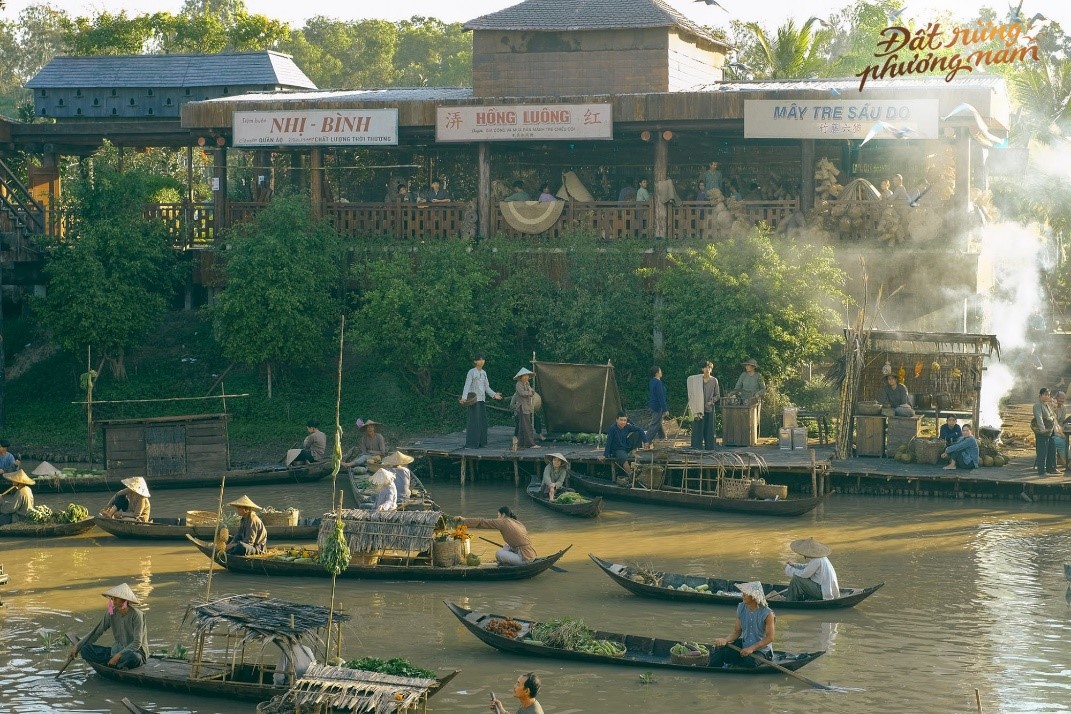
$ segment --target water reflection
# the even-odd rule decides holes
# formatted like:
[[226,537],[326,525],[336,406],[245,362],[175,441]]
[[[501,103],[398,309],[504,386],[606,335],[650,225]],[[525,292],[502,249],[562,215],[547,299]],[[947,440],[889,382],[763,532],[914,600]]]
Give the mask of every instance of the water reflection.
[[[815,512],[796,519],[767,519],[613,503],[599,520],[568,519],[535,506],[514,486],[481,481],[463,488],[439,481],[427,484],[447,512],[489,516],[503,503],[521,514],[542,554],[574,544],[561,565],[568,570],[519,583],[417,583],[340,581],[336,598],[353,619],[343,627],[344,656],[403,656],[431,668],[463,670],[448,691],[433,699],[437,712],[484,712],[490,688],[503,695],[518,671],[534,670],[546,680],[541,700],[547,712],[680,711],[729,707],[748,712],[973,711],[976,687],[986,712],[1068,712],[1069,617],[1062,566],[1071,545],[1071,531],[1064,510],[1017,503],[998,511],[960,503],[836,497]],[[828,654],[802,672],[810,678],[863,690],[834,694],[807,690],[799,683],[778,675],[760,680],[659,671],[644,685],[637,670],[507,656],[488,648],[463,630],[441,603],[448,599],[472,608],[545,620],[570,613],[601,629],[682,639],[711,639],[730,629],[732,609],[640,599],[618,587],[586,560],[587,551],[610,559],[646,562],[666,570],[781,581],[790,540],[812,536],[830,545],[842,584],[862,587],[886,580],[886,587],[856,609],[818,613],[778,612],[778,647],[793,650],[827,650]],[[125,580],[145,602],[151,650],[193,645],[192,631],[181,623],[187,604],[205,594],[208,561],[184,542],[124,542],[95,530],[73,539],[0,542],[0,560],[11,575],[0,620],[0,712],[112,712],[123,695],[165,713],[253,711],[243,704],[122,687],[102,681],[78,662],[58,681],[52,679],[64,658],[62,650],[44,652],[39,629],[85,633],[104,612],[103,589]],[[213,596],[265,591],[276,597],[327,604],[329,580],[250,577],[215,571],[212,581]],[[283,487],[247,489],[257,502],[300,506],[307,516],[328,508],[330,486],[313,485],[293,492]],[[214,507],[219,493],[209,489],[155,494],[152,510],[164,517]],[[89,493],[76,499],[95,510],[108,496]],[[492,558],[494,546],[476,540],[474,552]],[[45,496],[39,501],[63,508],[72,498]]]

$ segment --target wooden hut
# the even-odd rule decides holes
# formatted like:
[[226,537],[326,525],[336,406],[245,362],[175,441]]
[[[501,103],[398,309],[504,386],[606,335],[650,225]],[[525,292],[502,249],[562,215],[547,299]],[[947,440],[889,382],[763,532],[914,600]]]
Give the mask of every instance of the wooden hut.
[[227,427],[227,416],[223,414],[208,414],[140,419],[104,420],[96,423],[103,429],[105,446],[104,457],[108,475],[120,478],[143,476],[151,482],[155,478],[218,473],[230,469]]

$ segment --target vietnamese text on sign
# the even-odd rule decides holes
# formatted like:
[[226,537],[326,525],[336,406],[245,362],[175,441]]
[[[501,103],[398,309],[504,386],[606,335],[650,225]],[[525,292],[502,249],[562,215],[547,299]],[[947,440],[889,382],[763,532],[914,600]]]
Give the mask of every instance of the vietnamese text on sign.
[[556,105],[530,105],[437,107],[436,139],[441,142],[464,141],[613,139],[612,104],[602,104]]
[[398,109],[364,109],[360,110],[312,110],[245,112],[235,112],[233,119],[233,146],[289,146],[312,145],[348,146],[357,145],[398,145]]
[[746,100],[744,110],[745,138],[853,139],[864,139],[878,121],[889,125],[894,134],[884,134],[876,138],[891,138],[895,135],[918,139],[938,139],[938,103],[937,99],[915,100],[874,99],[869,101],[853,100],[806,100],[791,102],[772,100]]

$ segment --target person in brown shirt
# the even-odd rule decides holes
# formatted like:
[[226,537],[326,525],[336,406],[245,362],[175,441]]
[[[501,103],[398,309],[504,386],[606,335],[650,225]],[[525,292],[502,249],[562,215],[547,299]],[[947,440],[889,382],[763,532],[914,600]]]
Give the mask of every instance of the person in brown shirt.
[[240,499],[226,504],[235,508],[241,518],[237,532],[229,536],[226,548],[226,553],[246,556],[263,553],[266,548],[267,530],[255,511],[264,510],[256,504],[244,494]]
[[462,518],[461,521],[471,528],[497,529],[507,545],[496,552],[496,561],[502,565],[519,565],[537,558],[537,553],[533,547],[527,530],[508,506],[502,506],[498,511],[498,516],[492,519],[478,518]]
[[131,520],[141,522],[150,522],[150,493],[143,477],[122,478],[121,483],[126,487],[115,494],[101,511],[100,515],[116,519]]

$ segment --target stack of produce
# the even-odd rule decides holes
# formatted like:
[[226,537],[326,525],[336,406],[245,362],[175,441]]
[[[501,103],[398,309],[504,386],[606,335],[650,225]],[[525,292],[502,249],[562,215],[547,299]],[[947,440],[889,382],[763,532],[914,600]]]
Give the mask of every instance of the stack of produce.
[[978,439],[979,445],[979,455],[980,465],[984,467],[1002,467],[1008,464],[1008,458],[1001,450],[1001,445],[987,437],[982,437]]
[[435,672],[414,665],[406,659],[400,658],[394,658],[387,660],[379,658],[366,657],[347,661],[343,666],[349,669],[380,673],[403,677],[433,679],[437,678]]
[[567,616],[532,626],[529,643],[555,648],[608,656],[619,657],[625,655],[626,649],[624,644],[607,640],[594,639],[594,632],[578,619]]
[[81,505],[70,503],[64,511],[54,512],[48,505],[40,505],[29,510],[28,515],[30,522],[38,524],[61,523],[74,523],[86,520],[90,517],[88,509]]
[[591,501],[576,492],[567,492],[557,496],[554,500],[555,503],[564,504],[566,505],[573,504],[587,503]]

